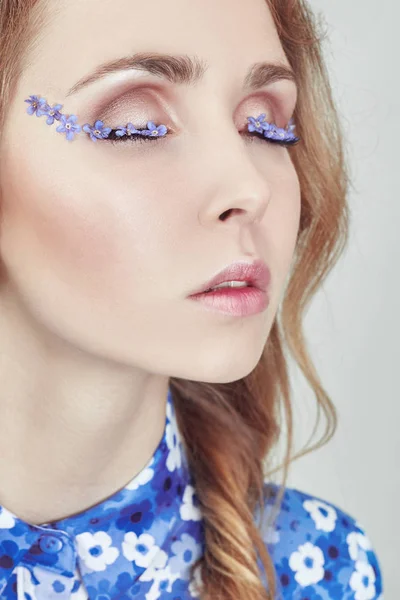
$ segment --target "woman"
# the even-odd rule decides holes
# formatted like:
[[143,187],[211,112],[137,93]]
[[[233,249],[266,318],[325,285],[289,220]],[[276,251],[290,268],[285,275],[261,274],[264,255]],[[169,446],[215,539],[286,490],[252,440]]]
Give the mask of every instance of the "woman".
[[[1,0],[0,5],[0,133],[1,234],[0,341],[1,348],[0,497],[0,597],[10,599],[189,599],[382,599],[382,576],[371,543],[356,519],[330,503],[285,486],[291,455],[292,418],[286,350],[290,351],[308,379],[327,418],[327,442],[334,432],[337,414],[314,369],[302,333],[303,310],[346,246],[348,230],[347,179],[340,128],[322,56],[321,36],[311,10],[303,0],[136,1],[76,0]],[[290,433],[282,485],[273,483],[267,468],[279,437],[282,405]]]

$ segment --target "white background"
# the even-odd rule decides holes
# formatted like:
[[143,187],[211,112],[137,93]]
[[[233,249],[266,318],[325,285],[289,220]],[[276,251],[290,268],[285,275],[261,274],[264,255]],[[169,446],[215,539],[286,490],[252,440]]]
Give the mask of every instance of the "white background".
[[[323,384],[338,410],[339,426],[334,439],[321,449],[293,462],[288,484],[334,503],[357,519],[365,529],[378,556],[383,573],[385,600],[396,600],[400,595],[397,571],[400,539],[399,515],[400,477],[400,412],[399,407],[400,341],[400,198],[399,189],[400,167],[400,5],[393,0],[333,0],[310,0],[311,6],[324,17],[328,30],[325,54],[335,95],[343,121],[349,150],[353,188],[350,195],[351,219],[351,239],[347,250],[311,306],[306,319],[306,333],[310,343],[310,350]],[[295,410],[296,451],[306,443],[311,434],[316,412],[312,393],[299,372],[292,371]]]

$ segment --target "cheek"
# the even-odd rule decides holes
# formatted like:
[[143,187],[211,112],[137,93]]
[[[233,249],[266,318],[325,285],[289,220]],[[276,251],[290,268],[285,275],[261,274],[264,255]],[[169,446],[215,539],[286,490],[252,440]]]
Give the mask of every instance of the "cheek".
[[299,227],[301,207],[301,194],[299,180],[294,167],[291,162],[287,169],[280,173],[276,171],[271,181],[271,198],[264,217],[264,223],[263,234],[267,242],[266,253],[275,274],[275,287],[280,291],[284,283],[292,262],[296,244]]
[[157,239],[157,229],[163,228],[163,219],[160,215],[159,189],[144,177],[127,177],[115,180],[107,170],[98,169],[80,170],[75,159],[68,167],[68,161],[44,165],[34,161],[32,154],[25,152],[15,156],[10,153],[5,162],[4,175],[2,179],[1,253],[6,264],[17,270],[29,269],[55,275],[71,285],[82,285],[95,293],[104,294],[104,289],[120,288],[122,278],[144,275],[148,272],[145,264],[158,249],[152,247],[152,240]]

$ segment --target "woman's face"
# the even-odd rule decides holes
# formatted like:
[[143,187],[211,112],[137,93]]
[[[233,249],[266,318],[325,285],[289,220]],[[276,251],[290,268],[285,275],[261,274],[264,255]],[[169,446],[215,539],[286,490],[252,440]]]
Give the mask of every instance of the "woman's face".
[[[52,0],[48,4],[49,18],[20,78],[15,101],[10,105],[0,153],[1,213],[0,255],[4,264],[4,276],[22,306],[45,333],[52,332],[56,340],[67,341],[78,356],[81,351],[155,374],[222,383],[239,379],[255,368],[266,342],[293,257],[300,217],[300,192],[298,178],[288,149],[246,136],[247,117],[266,113],[266,120],[286,127],[296,105],[296,84],[285,79],[253,91],[244,89],[244,80],[251,65],[262,61],[288,64],[265,0],[121,0],[111,2],[106,0]],[[271,269],[270,304],[265,311],[248,317],[235,317],[208,310],[187,296],[233,261],[263,259]],[[111,128],[130,122],[143,129],[149,120],[166,125],[172,132],[158,141],[136,142],[93,141],[83,132],[70,141],[46,122],[46,117],[29,116],[25,99],[34,94],[46,98],[49,104],[62,103],[62,114],[76,114],[80,125],[100,119]],[[208,69],[196,84],[175,84],[153,74],[132,70],[111,73],[71,94],[68,90],[100,65],[141,51],[194,56]]]

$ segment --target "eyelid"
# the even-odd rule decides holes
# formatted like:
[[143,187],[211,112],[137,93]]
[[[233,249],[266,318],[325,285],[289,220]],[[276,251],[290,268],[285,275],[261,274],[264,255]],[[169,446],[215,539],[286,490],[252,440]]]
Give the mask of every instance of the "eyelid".
[[[144,87],[141,81],[139,87],[129,88],[112,100],[106,103],[102,102],[102,110],[96,112],[100,119],[113,129],[115,129],[121,125],[112,117],[112,113],[118,114],[124,114],[124,110],[132,110],[132,104],[138,104],[139,108],[137,113],[145,113],[149,114],[152,121],[156,122],[165,122],[162,116],[159,121],[153,116],[161,111],[155,107],[160,103],[161,110],[174,113],[173,105],[163,99],[164,94],[152,84]],[[255,96],[251,103],[255,106],[247,114],[256,114],[259,109],[257,106],[263,107],[270,116],[269,122],[274,124],[279,127],[284,128],[289,120],[285,122],[284,115],[289,113],[294,107],[290,106],[285,95],[282,91],[277,92],[273,90],[266,95],[259,92]],[[240,131],[247,126],[247,121],[244,120]],[[139,130],[147,126],[138,125]],[[139,118],[135,122],[137,123],[143,119]],[[170,134],[172,127],[168,127]],[[111,120],[113,125],[108,125]],[[154,108],[150,105],[154,103]]]
[[[51,106],[46,99],[38,95],[32,95],[23,101],[31,105],[25,110],[30,116],[36,113],[36,117],[47,116],[46,123],[51,126],[55,121],[62,121],[61,125],[57,127],[57,131],[66,134],[66,138],[71,141],[78,132],[85,131],[93,141],[108,139],[110,134],[116,135],[115,140],[130,134],[153,138],[165,137],[172,129],[163,124],[157,126],[154,121],[147,121],[146,128],[136,128],[130,121],[125,125],[118,125],[117,129],[106,126],[101,119],[97,119],[93,125],[86,123],[81,127],[77,122],[78,116],[73,114],[68,115],[61,113],[62,104]],[[247,117],[249,133],[257,133],[271,142],[286,143],[296,143],[299,139],[294,132],[295,127],[294,118],[290,119],[288,125],[282,128],[275,123],[265,120],[266,112],[254,117]],[[121,135],[116,136],[117,131],[121,129]]]
[[[92,120],[99,119],[108,124],[112,122],[112,128],[114,129],[121,124],[114,116],[129,114],[129,118],[124,122],[131,121],[136,121],[138,128],[145,128],[146,124],[149,120],[165,123],[165,119],[174,120],[174,112],[173,105],[167,101],[159,88],[153,84],[145,86],[142,81],[139,87],[131,87],[109,100],[101,102],[96,109],[92,111],[93,115]],[[139,124],[143,121],[143,126]]]
[[[281,128],[274,122],[265,120],[266,113],[262,113],[257,117],[248,117],[247,130],[242,131],[246,138],[262,140],[263,142],[286,147],[296,144],[300,139],[295,135],[294,131],[295,125],[292,117],[285,128]],[[140,143],[150,141],[160,141],[160,137],[164,138],[168,137],[168,129],[166,128],[166,132],[161,136],[140,135],[139,131],[130,136],[125,135],[113,137],[107,137],[105,141],[110,140],[115,146],[115,143]],[[110,134],[115,134],[116,130],[112,130]],[[150,140],[151,137],[158,138]]]

